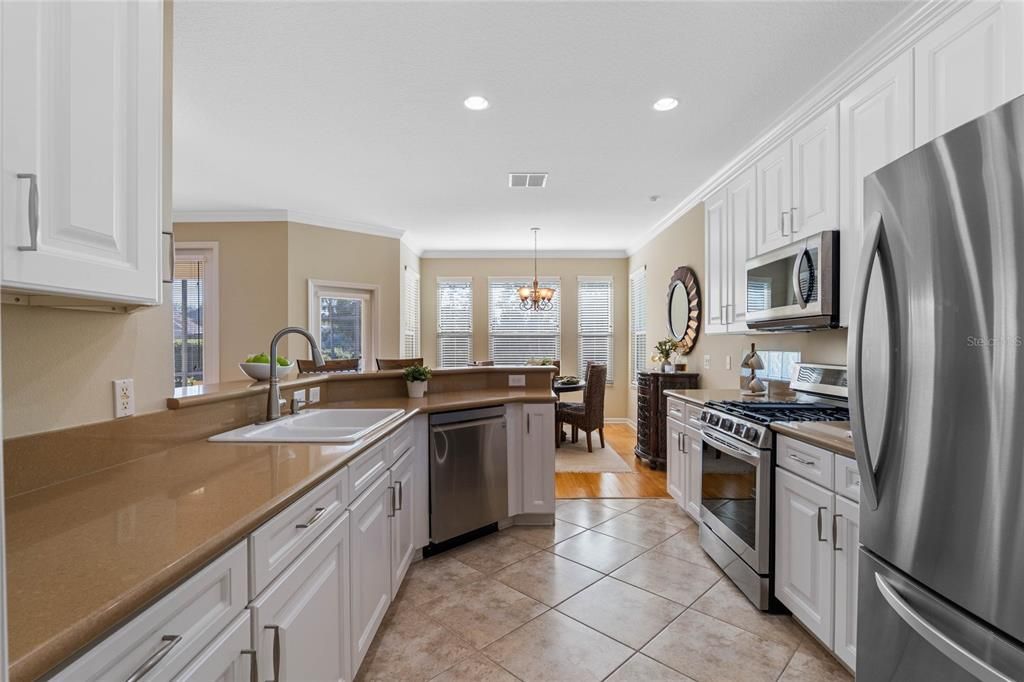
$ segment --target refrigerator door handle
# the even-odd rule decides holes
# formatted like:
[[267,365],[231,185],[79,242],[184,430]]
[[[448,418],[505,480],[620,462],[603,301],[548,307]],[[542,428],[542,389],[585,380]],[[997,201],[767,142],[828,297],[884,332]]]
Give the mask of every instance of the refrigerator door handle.
[[864,421],[863,366],[861,355],[864,334],[865,320],[870,281],[882,237],[883,223],[881,214],[875,211],[871,216],[865,230],[860,272],[855,283],[855,296],[851,318],[852,330],[849,355],[850,359],[851,383],[849,402],[855,447],[855,455],[862,483],[861,493],[872,511],[878,507],[877,480],[868,447],[868,435]]
[[983,682],[1013,682],[1013,677],[1008,676],[973,654],[937,628],[920,614],[904,599],[900,596],[886,578],[876,572],[875,579],[878,590],[889,605],[905,623],[936,649],[964,670]]

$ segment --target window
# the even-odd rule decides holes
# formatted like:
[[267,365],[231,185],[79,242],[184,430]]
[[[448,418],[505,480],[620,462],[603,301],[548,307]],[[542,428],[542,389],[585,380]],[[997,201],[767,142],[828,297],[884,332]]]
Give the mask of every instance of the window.
[[748,275],[747,280],[747,310],[752,311],[765,311],[771,308],[772,291],[770,278],[764,278]]
[[607,365],[607,383],[613,383],[613,278],[607,277],[580,276],[578,280],[578,322],[579,340],[578,357],[579,361],[578,376],[585,377],[587,362],[593,362]]
[[[756,370],[756,375],[762,379],[768,380],[791,381],[794,366],[801,361],[801,352],[758,350],[758,354],[765,365],[764,369]],[[741,369],[744,375],[749,374],[750,369]]]
[[372,366],[375,356],[375,339],[373,322],[375,293],[374,288],[315,280],[309,280],[310,296],[309,327],[320,346],[324,359],[340,359],[361,358],[360,369],[364,370]]
[[421,358],[420,337],[420,275],[406,266],[404,270],[403,295],[402,346],[400,350],[400,358]]
[[460,367],[469,365],[472,358],[472,278],[438,278],[437,283],[437,349],[438,357],[437,362],[439,367]]
[[630,324],[631,382],[636,384],[638,373],[644,370],[646,366],[647,342],[646,324],[647,320],[647,297],[646,266],[631,273],[629,285],[630,303]]
[[545,278],[540,280],[539,286],[553,288],[556,292],[550,309],[545,311],[522,310],[517,292],[519,288],[532,283],[532,277],[514,278],[489,278],[489,357],[498,365],[524,365],[531,359],[560,359],[560,278]]
[[174,365],[174,384],[176,388],[219,381],[218,317],[217,312],[218,295],[217,290],[217,243],[181,243],[175,250],[175,261],[172,289],[172,334]]

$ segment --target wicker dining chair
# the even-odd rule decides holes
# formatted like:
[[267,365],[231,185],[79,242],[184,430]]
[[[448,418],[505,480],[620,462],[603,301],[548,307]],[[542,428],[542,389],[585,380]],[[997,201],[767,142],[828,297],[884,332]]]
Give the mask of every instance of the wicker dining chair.
[[601,448],[606,447],[603,433],[605,388],[607,373],[607,365],[594,363],[587,367],[583,399],[582,403],[559,402],[556,409],[556,434],[560,434],[563,424],[572,426],[572,441],[577,442],[579,430],[583,430],[586,435],[588,452],[593,452],[592,443],[592,431],[598,430]]
[[404,369],[413,366],[423,366],[423,357],[419,358],[389,359],[376,359],[377,370],[395,370]]
[[313,374],[343,372],[351,372],[358,371],[361,358],[352,358],[350,359],[326,359],[324,367],[317,367],[313,360],[299,359],[296,360],[299,374]]

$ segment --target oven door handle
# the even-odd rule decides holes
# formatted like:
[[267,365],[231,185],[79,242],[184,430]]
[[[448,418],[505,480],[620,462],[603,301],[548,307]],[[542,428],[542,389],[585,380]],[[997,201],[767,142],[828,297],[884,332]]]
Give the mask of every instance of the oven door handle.
[[712,435],[706,432],[702,432],[702,441],[711,447],[721,450],[728,454],[755,467],[761,465],[761,459],[760,454],[751,453],[741,449],[734,445]]

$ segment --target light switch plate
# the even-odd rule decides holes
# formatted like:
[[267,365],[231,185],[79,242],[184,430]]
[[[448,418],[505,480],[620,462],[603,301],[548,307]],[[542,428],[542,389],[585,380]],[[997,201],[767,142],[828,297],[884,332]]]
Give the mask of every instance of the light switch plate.
[[114,417],[118,418],[130,416],[135,414],[134,384],[131,378],[113,380],[114,398]]
[[727,370],[731,370],[732,368],[732,356],[730,355],[726,355],[725,362],[725,369]]
[[710,369],[711,367],[711,355],[706,353],[703,357],[703,365],[704,369]]
[[511,387],[525,387],[526,383],[526,379],[525,375],[511,374],[508,377],[508,385]]
[[310,388],[310,402],[315,403],[320,401],[320,392],[321,390],[319,386]]

